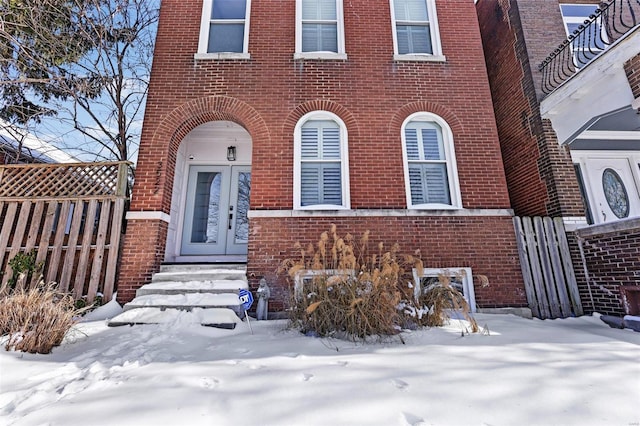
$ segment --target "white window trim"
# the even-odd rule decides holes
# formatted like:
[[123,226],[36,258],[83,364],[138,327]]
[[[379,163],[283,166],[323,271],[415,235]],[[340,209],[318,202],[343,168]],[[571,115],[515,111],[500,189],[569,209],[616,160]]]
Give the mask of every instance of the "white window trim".
[[[568,29],[567,24],[583,24],[585,20],[589,19],[589,16],[593,14],[598,6],[594,3],[595,4],[582,4],[564,3],[559,4],[560,10],[564,24],[565,32],[568,36],[572,34]],[[592,13],[582,16],[565,16],[562,10],[562,6],[571,6],[584,7],[585,9],[590,8]]]
[[302,52],[302,0],[296,0],[296,13],[295,44],[294,60],[304,59],[325,60],[347,60],[348,57],[345,51],[344,21],[343,6],[343,0],[336,0],[337,34],[337,42],[338,52],[316,51],[318,52]]
[[414,297],[417,299],[421,292],[421,279],[424,278],[437,277],[440,275],[447,275],[452,277],[457,276],[461,278],[463,289],[463,295],[469,306],[471,313],[476,313],[476,304],[475,295],[472,272],[471,268],[467,267],[456,267],[452,268],[424,268],[420,276],[415,268],[413,270],[414,284]]
[[[585,4],[563,3],[559,4],[560,10],[562,16],[564,28],[568,38],[570,36],[574,33],[569,31],[568,24],[577,24],[581,25],[584,24],[585,20],[588,20],[590,15],[593,15],[597,7],[597,4]],[[592,12],[583,16],[565,16],[562,10],[562,6],[575,6],[588,8],[589,6]],[[598,17],[597,20],[600,30],[602,40],[608,40],[605,27],[602,23],[602,17]],[[575,54],[574,50],[576,50],[572,42],[570,45],[571,52]],[[585,64],[578,68],[582,68],[588,64]],[[586,48],[581,50],[587,50]]]
[[217,59],[220,60],[231,60],[235,59],[242,60],[250,59],[250,55],[248,51],[250,23],[251,7],[251,0],[246,0],[246,6],[245,27],[243,45],[243,52],[230,52],[208,53],[208,44],[212,6],[214,0],[204,0],[203,5],[201,19],[201,24],[198,48],[197,53],[193,55],[195,60]]
[[308,269],[304,269],[297,272],[294,278],[294,295],[296,299],[301,299],[304,295],[304,288],[305,280],[312,279],[316,276],[324,276],[328,277],[332,276],[353,277],[355,276],[355,270],[342,270],[326,269],[316,270]]
[[[350,210],[350,201],[348,139],[348,134],[346,126],[342,120],[336,115],[330,112],[318,110],[305,114],[297,123],[294,130],[294,165],[293,169],[294,173],[293,200],[294,210]],[[309,120],[331,120],[337,123],[340,129],[340,143],[342,187],[342,205],[323,205],[301,206],[301,160],[302,156],[301,151],[302,140],[301,131],[303,125]]]
[[439,62],[445,62],[446,58],[443,54],[442,49],[435,0],[425,0],[427,5],[427,10],[429,18],[429,24],[433,54],[398,54],[398,47],[394,1],[395,0],[389,0],[392,27],[392,31],[394,50],[394,54],[393,59],[396,61],[416,61]]
[[[462,201],[457,169],[457,164],[455,154],[453,135],[451,129],[446,121],[438,115],[427,112],[417,112],[406,118],[402,125],[401,130],[402,149],[404,174],[407,205],[409,209],[437,209],[441,210],[454,209],[462,209]],[[412,202],[409,174],[409,161],[407,155],[405,131],[406,125],[412,121],[429,121],[437,123],[441,128],[446,161],[446,166],[449,183],[449,189],[451,201],[451,205],[438,203],[414,204]]]

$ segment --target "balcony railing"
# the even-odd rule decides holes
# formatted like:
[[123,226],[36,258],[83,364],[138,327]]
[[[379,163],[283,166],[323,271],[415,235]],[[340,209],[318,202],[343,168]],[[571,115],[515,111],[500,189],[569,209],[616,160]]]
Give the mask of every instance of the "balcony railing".
[[539,69],[542,73],[542,89],[545,94],[550,93],[572,76],[579,70],[640,23],[640,0],[613,0],[607,3],[603,3],[574,32],[539,65]]

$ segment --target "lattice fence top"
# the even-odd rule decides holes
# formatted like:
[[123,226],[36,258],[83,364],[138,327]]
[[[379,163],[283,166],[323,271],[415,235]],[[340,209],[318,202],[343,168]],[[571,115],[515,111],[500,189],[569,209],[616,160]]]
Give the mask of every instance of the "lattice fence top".
[[39,164],[0,166],[0,199],[33,198],[65,198],[88,197],[116,197],[125,195],[127,180],[127,170],[129,163],[125,162],[110,162],[108,163],[75,163],[53,164]]

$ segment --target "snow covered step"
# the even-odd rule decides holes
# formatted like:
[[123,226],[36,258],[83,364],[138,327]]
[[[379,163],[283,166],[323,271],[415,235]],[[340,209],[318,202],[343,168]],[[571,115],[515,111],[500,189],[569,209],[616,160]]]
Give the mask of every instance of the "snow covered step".
[[148,307],[125,311],[111,319],[108,324],[111,327],[127,325],[175,323],[184,324],[200,324],[204,326],[209,326],[221,328],[232,329],[241,321],[234,311],[224,308],[214,308],[206,309],[196,308],[190,311],[186,311],[177,309],[164,309]]
[[166,294],[203,293],[221,293],[236,292],[240,289],[248,289],[248,284],[246,280],[235,279],[233,280],[199,281],[189,281],[185,282],[167,281],[152,282],[143,286],[136,291],[136,296],[142,296],[152,294]]
[[218,294],[210,293],[185,293],[181,294],[150,294],[136,297],[131,302],[127,303],[123,306],[124,311],[141,308],[151,307],[164,309],[171,308],[186,310],[191,310],[195,308],[218,308],[222,307],[232,309],[239,313],[241,310],[241,303],[237,293],[222,293]]
[[201,270],[214,269],[239,270],[246,271],[246,263],[237,263],[231,264],[227,263],[211,264],[183,263],[175,263],[173,264],[162,264],[160,267],[160,272],[189,272]]
[[153,275],[152,282],[164,282],[168,281],[179,282],[204,281],[231,280],[247,280],[246,275],[246,270],[242,269],[224,269],[215,268],[211,269],[198,269],[191,271],[160,272]]

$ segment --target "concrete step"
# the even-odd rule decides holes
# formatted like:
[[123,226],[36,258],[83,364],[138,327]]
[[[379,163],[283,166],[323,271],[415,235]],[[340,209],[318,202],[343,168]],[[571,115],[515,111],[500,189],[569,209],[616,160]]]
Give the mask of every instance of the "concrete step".
[[144,285],[136,291],[136,297],[154,294],[168,294],[166,295],[193,293],[211,293],[215,294],[220,293],[236,292],[240,289],[248,289],[248,284],[246,280],[238,279],[232,280],[200,281],[188,281],[184,282],[172,281],[162,281],[154,282]]
[[246,273],[246,264],[175,264],[161,266],[161,272],[154,274],[151,282],[138,289],[135,298],[123,307],[123,313],[110,321],[109,326],[123,325],[168,323],[172,321],[191,322],[227,328],[234,328],[236,324],[245,314],[238,296],[239,289],[248,289]]
[[208,293],[184,293],[182,294],[150,294],[136,297],[130,302],[124,305],[123,310],[128,311],[134,309],[153,307],[154,308],[169,309],[167,308],[191,311],[195,308],[201,308],[205,309],[214,308],[228,308],[239,314],[243,311],[237,293],[222,293],[218,294]]
[[182,324],[197,324],[214,327],[228,329],[234,329],[238,323],[242,322],[238,316],[232,310],[224,308],[211,308],[207,309],[195,308],[190,311],[186,311],[177,309],[163,309],[155,307],[145,307],[124,312],[110,320],[108,324],[111,327],[127,325],[172,323],[176,322]]
[[242,269],[212,268],[207,269],[198,269],[191,271],[183,271],[161,272],[154,274],[152,278],[152,283],[169,281],[176,282],[210,281],[225,280],[242,280],[247,281],[246,274],[246,270]]
[[246,271],[246,263],[165,263],[160,266],[160,272],[188,272],[202,270],[214,269],[218,269],[241,270]]

